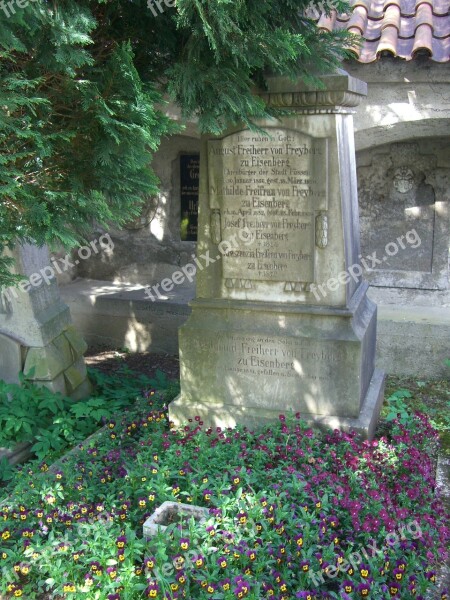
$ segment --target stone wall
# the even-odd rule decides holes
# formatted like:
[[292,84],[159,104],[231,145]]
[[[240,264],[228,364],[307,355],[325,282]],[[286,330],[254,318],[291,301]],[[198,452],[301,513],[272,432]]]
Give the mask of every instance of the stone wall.
[[155,198],[150,198],[141,218],[120,231],[113,228],[108,231],[114,243],[113,258],[106,261],[102,255],[93,256],[88,260],[80,262],[75,274],[79,277],[101,280],[120,282],[139,283],[143,285],[151,285],[172,274],[173,270],[188,263],[195,248],[195,242],[182,241],[180,235],[180,181],[179,158],[181,154],[198,152],[200,143],[196,138],[181,136],[174,136],[163,141],[160,149],[154,158],[152,165],[161,182],[159,195]]

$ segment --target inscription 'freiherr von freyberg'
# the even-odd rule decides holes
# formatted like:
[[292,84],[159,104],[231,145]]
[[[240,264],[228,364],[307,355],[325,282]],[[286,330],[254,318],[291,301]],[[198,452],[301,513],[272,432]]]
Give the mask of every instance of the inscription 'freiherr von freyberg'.
[[208,167],[210,208],[218,210],[221,216],[221,240],[240,239],[238,232],[246,227],[253,233],[253,245],[235,246],[223,255],[223,278],[230,279],[244,276],[248,280],[261,281],[310,283],[314,281],[314,224],[316,213],[327,209],[327,140],[306,135],[296,131],[268,128],[268,136],[244,130],[221,139],[208,142]]

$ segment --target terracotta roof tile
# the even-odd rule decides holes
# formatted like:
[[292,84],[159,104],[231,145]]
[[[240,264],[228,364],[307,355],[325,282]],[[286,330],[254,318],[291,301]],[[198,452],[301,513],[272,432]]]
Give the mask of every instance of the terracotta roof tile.
[[346,29],[364,38],[360,48],[352,48],[358,60],[365,63],[372,62],[387,54],[409,60],[420,54],[425,54],[438,63],[450,61],[450,0],[350,0],[352,7],[352,14],[337,14],[334,10],[328,15],[322,14],[315,19],[320,29],[330,31],[334,29]]

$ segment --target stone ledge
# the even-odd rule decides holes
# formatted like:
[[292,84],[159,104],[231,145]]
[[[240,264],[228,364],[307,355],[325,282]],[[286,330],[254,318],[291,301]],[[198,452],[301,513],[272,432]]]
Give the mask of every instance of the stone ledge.
[[33,443],[26,442],[22,442],[10,449],[0,447],[0,460],[6,457],[10,465],[15,465],[23,462],[27,460],[32,457],[31,447]]
[[302,109],[307,111],[330,112],[340,112],[338,108],[345,109],[356,107],[367,94],[367,83],[351,76],[343,70],[333,75],[319,77],[323,87],[307,85],[301,78],[294,82],[289,77],[267,77],[269,91],[258,94],[269,106],[285,108]]

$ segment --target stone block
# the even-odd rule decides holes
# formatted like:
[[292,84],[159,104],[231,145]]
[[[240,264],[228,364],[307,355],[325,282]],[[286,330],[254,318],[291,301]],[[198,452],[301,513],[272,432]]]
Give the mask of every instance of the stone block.
[[41,381],[35,380],[32,382],[36,385],[40,385],[46,388],[55,393],[60,393],[65,396],[68,395],[65,378],[63,372],[54,379],[50,381]]
[[203,507],[170,501],[166,501],[154,511],[154,512],[145,522],[143,526],[143,535],[144,539],[148,539],[158,534],[158,532],[164,532],[169,524],[178,522],[180,520],[189,520],[192,516],[197,523],[202,523],[208,518],[209,512],[207,508]]
[[87,375],[86,366],[82,357],[74,363],[74,364],[64,371],[64,376],[66,383],[68,394],[72,394],[86,379]]
[[[213,427],[232,428],[239,424],[252,428],[278,421],[280,414],[286,414],[277,408],[266,408],[255,411],[244,406],[234,405],[227,405],[223,403],[211,403],[200,401],[188,401],[180,394],[170,405],[170,418],[176,427],[180,427],[196,416],[200,417],[205,427]],[[339,429],[347,432],[356,431],[360,439],[373,439],[384,398],[384,386],[385,376],[382,371],[375,369],[370,384],[363,401],[360,413],[357,417],[353,418],[305,413],[300,412],[302,420],[311,425],[324,430],[330,430]]]
[[438,166],[441,159],[450,160],[449,148],[439,148],[428,141],[419,144],[410,140],[366,151],[360,158],[361,162],[370,163],[361,165],[358,170],[362,254],[367,257],[376,255],[378,262],[369,260],[366,276],[372,286],[430,290],[444,290],[449,288],[449,263],[448,259],[450,222],[450,170]]
[[82,400],[87,398],[92,395],[93,389],[92,385],[87,377],[70,395],[71,399],[76,401],[77,400]]
[[45,380],[49,381],[53,380],[67,368],[67,361],[64,356],[61,356],[56,346],[52,344],[45,347],[35,348],[29,348],[26,358],[24,369],[25,376],[30,379],[35,380]]
[[71,325],[63,332],[70,345],[72,349],[73,361],[84,355],[88,347],[85,341],[75,327]]
[[71,346],[66,336],[62,333],[52,341],[52,344],[56,349],[59,355],[60,355],[61,361],[64,365],[64,369],[68,368],[73,364],[74,360],[72,352]]
[[22,354],[22,347],[20,343],[4,335],[0,335],[0,379],[8,383],[19,383],[18,374],[22,371],[23,365]]
[[372,375],[375,352],[375,337],[376,307],[365,297],[363,285],[358,299],[347,311],[326,307],[311,314],[303,307],[286,307],[281,304],[233,303],[222,301],[211,302],[198,300],[192,303],[192,316],[180,330],[181,391],[186,401],[201,396],[203,401],[238,406],[244,402],[248,410],[271,409],[275,403],[280,413],[287,411],[357,418]]
[[[46,346],[70,324],[70,314],[66,305],[62,304],[55,278],[49,276],[52,269],[47,247],[39,247],[28,244],[17,244],[14,250],[5,253],[14,258],[14,271],[23,275],[26,279],[17,287],[10,287],[2,292],[2,304],[7,310],[0,310],[0,331],[22,343],[22,345],[32,347]],[[47,273],[47,277],[42,276]]]

